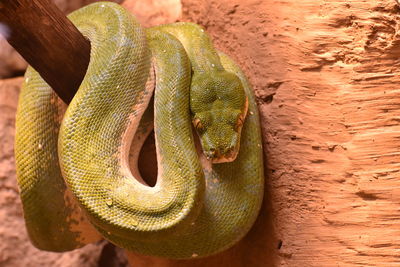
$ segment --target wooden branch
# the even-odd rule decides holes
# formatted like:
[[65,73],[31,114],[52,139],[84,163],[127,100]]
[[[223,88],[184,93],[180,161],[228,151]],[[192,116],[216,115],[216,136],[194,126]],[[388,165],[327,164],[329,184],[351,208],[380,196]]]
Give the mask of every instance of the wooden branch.
[[89,62],[90,52],[90,43],[55,5],[51,0],[0,0],[0,21],[9,31],[8,41],[42,77],[54,90],[57,94],[65,103],[69,103],[72,99],[80,84],[85,74]]

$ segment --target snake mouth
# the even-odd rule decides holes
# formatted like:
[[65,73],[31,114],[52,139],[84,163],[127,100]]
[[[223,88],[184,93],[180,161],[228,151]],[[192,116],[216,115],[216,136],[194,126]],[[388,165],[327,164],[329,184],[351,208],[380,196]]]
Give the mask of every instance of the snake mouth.
[[226,163],[231,162],[235,160],[238,154],[239,150],[239,143],[235,146],[230,148],[224,152],[221,152],[221,150],[210,149],[210,151],[204,152],[205,155],[207,159],[211,161],[211,163],[215,164],[222,163]]
[[233,162],[236,158],[238,154],[237,152],[229,156],[225,155],[224,155],[220,157],[212,158],[211,161],[213,164],[223,163],[226,163]]

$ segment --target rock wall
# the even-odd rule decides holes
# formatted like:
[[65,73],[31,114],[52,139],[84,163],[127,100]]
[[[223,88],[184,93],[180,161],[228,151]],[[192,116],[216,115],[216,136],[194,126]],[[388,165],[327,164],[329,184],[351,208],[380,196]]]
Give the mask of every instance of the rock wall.
[[[261,115],[266,173],[265,199],[260,216],[252,230],[242,241],[227,251],[208,258],[189,261],[175,261],[142,256],[130,253],[129,259],[132,266],[399,266],[400,216],[399,212],[400,198],[400,91],[397,87],[400,50],[399,41],[400,10],[396,1],[360,1],[308,0],[299,1],[281,0],[210,0],[206,1],[182,0],[182,21],[193,21],[205,26],[218,48],[235,58],[243,68],[255,90]],[[0,218],[3,222],[0,228],[0,238],[7,241],[0,244],[0,264],[12,262],[14,267],[23,256],[32,262],[46,266],[56,266],[52,254],[34,250],[23,236],[20,204],[15,186],[12,151],[13,121],[19,79],[0,82],[0,141],[1,146],[0,173]],[[100,249],[93,247],[105,245],[92,245],[62,257],[82,259],[88,257],[87,265],[82,263],[65,266],[92,266],[89,255],[92,250],[94,259]],[[155,12],[151,7],[147,12],[151,12],[149,25],[175,20],[179,15],[180,6],[173,6],[171,18],[164,20],[165,8]],[[141,3],[129,1],[124,6],[145,10]],[[148,1],[155,7],[163,6],[158,1]],[[23,255],[16,247],[25,248]]]
[[190,261],[173,261],[130,255],[132,265],[139,266],[399,266],[400,238],[400,152],[400,91],[397,84],[399,80],[399,20],[400,10],[396,1],[341,1],[305,0],[301,1],[279,0],[210,0],[206,1],[182,0],[183,19],[203,24],[212,36],[217,47],[235,58],[244,69],[254,87],[259,105],[263,130],[266,184],[265,199],[261,214],[252,230],[239,244],[227,251],[209,258]]

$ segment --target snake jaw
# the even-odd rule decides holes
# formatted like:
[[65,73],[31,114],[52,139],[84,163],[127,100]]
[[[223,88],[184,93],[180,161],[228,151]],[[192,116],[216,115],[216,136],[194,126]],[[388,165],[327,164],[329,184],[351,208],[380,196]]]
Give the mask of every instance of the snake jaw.
[[217,154],[213,157],[207,157],[210,161],[211,159],[212,164],[224,163],[233,162],[236,158],[238,154],[238,150],[237,150],[234,148],[223,154]]
[[207,159],[207,160],[211,161],[212,164],[224,163],[231,162],[235,160],[238,154],[240,145],[241,144],[237,143],[233,146],[232,146],[227,149],[216,149],[212,148],[207,151],[203,152]]
[[[237,120],[237,124],[235,126],[235,130],[237,133],[237,140],[235,137],[232,141],[230,147],[226,148],[215,149],[213,147],[206,151],[204,153],[207,159],[211,161],[212,164],[225,163],[231,162],[235,161],[239,153],[240,145],[241,133],[244,125],[248,110],[248,99],[246,96],[243,111],[239,115]],[[196,125],[201,125],[201,123],[198,119],[193,122]]]
[[193,123],[197,125],[196,129],[197,133],[200,138],[201,147],[206,158],[214,164],[231,162],[235,160],[238,154],[240,146],[240,140],[242,125],[238,125],[236,130],[233,130],[231,126],[227,125],[215,127],[215,126],[205,130],[201,127],[197,127],[202,124],[196,120]]

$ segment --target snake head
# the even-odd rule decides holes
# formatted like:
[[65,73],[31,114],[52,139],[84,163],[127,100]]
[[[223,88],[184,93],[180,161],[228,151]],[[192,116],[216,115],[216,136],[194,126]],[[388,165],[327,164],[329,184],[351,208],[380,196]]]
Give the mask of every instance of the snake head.
[[204,155],[214,163],[230,162],[235,160],[239,152],[241,131],[243,126],[247,110],[247,99],[240,79],[232,73],[225,71],[216,71],[212,73],[194,75],[192,81],[190,103],[193,124],[200,139]]

